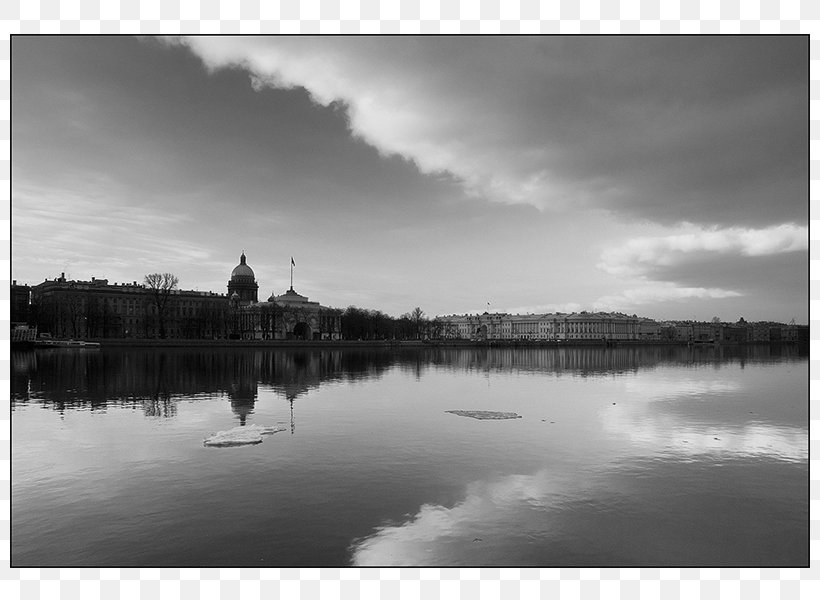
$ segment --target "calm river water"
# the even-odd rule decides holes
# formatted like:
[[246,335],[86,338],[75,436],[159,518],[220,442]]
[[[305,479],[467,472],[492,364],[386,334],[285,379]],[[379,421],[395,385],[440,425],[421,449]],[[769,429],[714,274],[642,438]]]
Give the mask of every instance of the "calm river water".
[[[12,566],[69,565],[113,566],[462,565],[618,566],[635,565],[806,565],[808,561],[808,359],[791,346],[693,347],[366,350],[224,349],[58,349],[12,353]],[[283,426],[258,445],[224,448],[204,447],[207,435],[242,425]],[[522,419],[479,420],[446,412],[452,410],[517,412]]]

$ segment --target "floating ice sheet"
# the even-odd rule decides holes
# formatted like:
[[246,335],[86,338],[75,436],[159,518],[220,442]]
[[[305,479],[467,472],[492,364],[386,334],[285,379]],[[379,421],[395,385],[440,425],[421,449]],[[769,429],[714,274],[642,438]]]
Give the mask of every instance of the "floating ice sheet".
[[277,425],[270,427],[266,427],[253,424],[246,426],[238,426],[226,431],[220,431],[208,437],[204,440],[204,445],[214,447],[226,447],[258,444],[262,442],[262,436],[286,430],[285,426]]
[[446,412],[460,416],[469,417],[482,420],[499,420],[523,418],[519,414],[512,412],[484,411],[456,410],[444,411]]

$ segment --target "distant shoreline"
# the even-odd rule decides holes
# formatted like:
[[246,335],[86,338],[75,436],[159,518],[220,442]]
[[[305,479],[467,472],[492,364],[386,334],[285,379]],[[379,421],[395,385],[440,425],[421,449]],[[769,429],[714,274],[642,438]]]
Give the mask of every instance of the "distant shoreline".
[[323,340],[215,340],[176,339],[95,338],[87,341],[99,342],[101,348],[153,347],[158,348],[286,348],[411,348],[447,347],[460,348],[511,348],[612,347],[663,346],[682,346],[691,345],[696,347],[770,345],[799,344],[797,341],[718,342],[696,342],[648,340],[568,340],[562,341],[540,340],[493,340],[485,341],[463,340]]

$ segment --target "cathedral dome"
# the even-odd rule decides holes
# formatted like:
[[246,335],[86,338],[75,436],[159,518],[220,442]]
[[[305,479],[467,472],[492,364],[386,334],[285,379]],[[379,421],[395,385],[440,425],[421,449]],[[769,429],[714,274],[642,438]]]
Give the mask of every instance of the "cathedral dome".
[[231,280],[243,279],[247,278],[252,281],[255,279],[255,275],[253,271],[246,263],[246,257],[243,252],[240,258],[240,264],[236,266],[233,270],[231,274]]
[[233,302],[237,300],[233,297],[238,294],[240,304],[254,303],[258,302],[257,295],[258,287],[253,270],[246,264],[246,257],[243,251],[240,258],[240,264],[233,269],[228,285],[228,295]]

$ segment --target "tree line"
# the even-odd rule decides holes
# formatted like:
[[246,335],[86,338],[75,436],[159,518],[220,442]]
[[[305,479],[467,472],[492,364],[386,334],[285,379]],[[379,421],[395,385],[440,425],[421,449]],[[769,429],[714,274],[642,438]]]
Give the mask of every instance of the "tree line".
[[420,307],[416,307],[411,311],[396,318],[386,314],[381,311],[350,306],[342,312],[341,319],[342,334],[345,340],[412,340],[435,339],[447,336],[448,323],[437,318],[429,319]]

